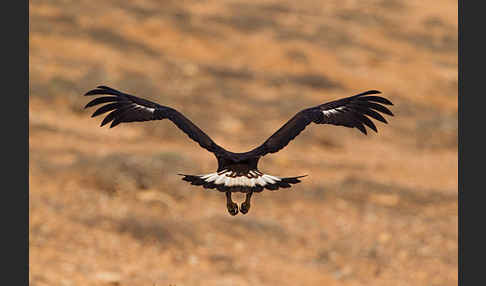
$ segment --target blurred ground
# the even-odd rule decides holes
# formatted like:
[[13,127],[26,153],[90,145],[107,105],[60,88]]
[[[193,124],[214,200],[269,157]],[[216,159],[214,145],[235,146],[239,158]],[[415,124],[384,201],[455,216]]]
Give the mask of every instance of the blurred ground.
[[[457,285],[457,1],[344,0],[338,1],[193,1],[75,1],[56,0],[50,1],[30,1],[30,127],[29,264],[31,285],[435,285]],[[227,213],[224,195],[194,187],[181,180],[177,173],[199,174],[215,171],[216,162],[211,154],[202,149],[168,121],[124,124],[112,129],[98,127],[102,118],[89,118],[93,110],[82,110],[88,99],[81,95],[101,83],[181,110],[221,146],[238,153],[259,145],[300,109],[375,88],[395,103],[388,126],[377,122],[379,133],[363,136],[356,130],[333,126],[311,126],[283,150],[260,160],[260,169],[279,176],[310,175],[290,190],[255,194],[249,215],[232,217]]]

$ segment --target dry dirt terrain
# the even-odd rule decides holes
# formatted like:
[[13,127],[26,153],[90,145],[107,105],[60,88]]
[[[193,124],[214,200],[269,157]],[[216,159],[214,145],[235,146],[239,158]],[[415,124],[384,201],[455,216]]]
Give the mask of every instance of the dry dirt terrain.
[[[298,1],[189,0],[169,1],[87,1],[30,1],[29,194],[29,278],[31,286],[52,285],[284,285],[395,285],[434,286],[457,285],[458,271],[457,62],[457,1],[382,0]],[[94,109],[82,109],[90,99],[81,95],[102,84],[179,109],[224,148],[238,153],[255,148],[299,110],[370,89],[378,89],[393,102],[394,117],[387,117],[389,124],[377,123],[378,133],[361,134],[357,129],[312,124],[281,152],[260,159],[260,170],[279,176],[310,175],[290,189],[254,194],[250,213],[233,217],[227,213],[224,194],[189,185],[177,173],[200,174],[213,172],[217,165],[212,154],[199,147],[169,121],[122,124],[114,128],[99,128],[102,117],[90,118]]]

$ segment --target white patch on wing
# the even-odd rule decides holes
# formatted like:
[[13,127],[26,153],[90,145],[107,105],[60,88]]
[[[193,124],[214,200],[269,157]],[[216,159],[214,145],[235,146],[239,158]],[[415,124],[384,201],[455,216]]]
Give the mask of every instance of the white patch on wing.
[[322,113],[326,116],[328,117],[332,115],[333,114],[334,114],[338,113],[338,110],[340,110],[344,109],[344,106],[340,106],[342,107],[338,107],[333,109],[327,110],[323,110]]
[[259,176],[257,172],[250,170],[249,173],[254,178],[248,178],[247,176],[229,177],[233,172],[229,170],[224,170],[218,173],[212,173],[199,176],[207,182],[213,182],[217,185],[223,185],[229,187],[236,186],[240,186],[255,187],[256,185],[265,186],[268,184],[274,184],[279,181],[281,181],[281,178],[275,176],[264,174],[260,175]]
[[155,110],[155,108],[150,108],[142,105],[136,104],[131,104],[138,109],[143,109],[149,111],[151,113],[153,113]]

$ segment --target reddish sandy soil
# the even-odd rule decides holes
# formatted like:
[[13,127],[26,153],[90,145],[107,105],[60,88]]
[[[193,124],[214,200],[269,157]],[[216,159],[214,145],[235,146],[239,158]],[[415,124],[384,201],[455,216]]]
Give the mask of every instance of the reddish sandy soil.
[[[29,116],[30,170],[29,219],[30,285],[370,285],[457,285],[458,270],[457,101],[457,1],[402,1],[398,0],[342,1],[191,1],[56,1],[30,1],[30,79]],[[184,113],[223,147],[239,153],[259,145],[298,110],[371,89],[381,90],[394,104],[387,125],[377,122],[378,132],[364,136],[355,129],[333,126],[311,125],[283,150],[260,160],[260,170],[279,176],[310,175],[292,189],[254,194],[250,213],[233,217],[227,213],[224,194],[192,186],[181,180],[177,173],[201,174],[215,171],[216,165],[213,155],[202,149],[168,121],[122,124],[112,129],[99,127],[102,118],[89,118],[93,110],[82,109],[89,99],[81,95],[101,83],[175,108]],[[236,202],[245,198],[237,194]]]

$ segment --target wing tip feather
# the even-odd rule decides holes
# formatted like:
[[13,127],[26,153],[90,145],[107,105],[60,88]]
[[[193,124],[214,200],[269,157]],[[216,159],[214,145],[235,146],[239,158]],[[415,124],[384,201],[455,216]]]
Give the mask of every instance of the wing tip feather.
[[381,94],[382,92],[378,90],[370,90],[363,92],[357,95],[359,96],[363,96],[371,94]]
[[99,94],[98,92],[101,90],[98,89],[93,89],[88,91],[83,95],[85,96],[89,96]]

